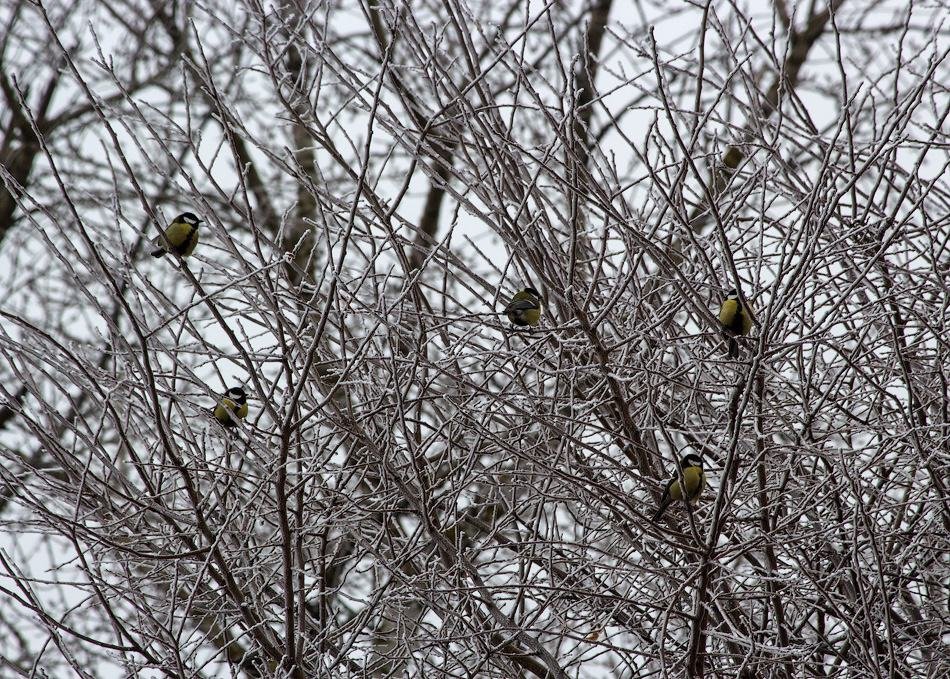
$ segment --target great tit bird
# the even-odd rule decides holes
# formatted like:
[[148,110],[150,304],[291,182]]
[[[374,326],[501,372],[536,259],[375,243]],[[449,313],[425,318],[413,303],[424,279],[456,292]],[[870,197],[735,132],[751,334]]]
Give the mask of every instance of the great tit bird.
[[199,225],[203,221],[191,212],[184,212],[176,217],[165,230],[163,234],[159,235],[151,242],[158,247],[150,253],[152,257],[162,257],[168,252],[184,257],[191,255],[199,239]]
[[517,326],[537,326],[540,321],[543,305],[540,293],[531,287],[527,287],[514,295],[505,309],[505,313],[510,321]]
[[[703,462],[701,456],[695,453],[689,453],[680,460],[681,474],[676,474],[668,481],[663,493],[658,507],[651,520],[655,523],[661,518],[668,507],[675,501],[687,500],[693,502],[699,498],[705,486],[705,475],[703,469]],[[683,491],[683,484],[685,484],[685,497]]]
[[751,314],[747,306],[740,302],[737,289],[733,289],[729,292],[726,300],[722,303],[719,314],[719,320],[728,340],[728,354],[730,358],[737,358],[739,354],[739,345],[734,337],[747,335],[751,331],[753,323]]
[[248,414],[247,396],[243,388],[239,387],[231,387],[225,393],[213,410],[213,415],[217,421],[226,427],[232,427],[236,425],[238,420],[243,420]]

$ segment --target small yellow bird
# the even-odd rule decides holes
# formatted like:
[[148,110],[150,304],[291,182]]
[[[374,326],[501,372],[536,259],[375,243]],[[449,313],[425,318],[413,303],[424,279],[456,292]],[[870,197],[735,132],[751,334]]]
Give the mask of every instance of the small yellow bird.
[[222,398],[213,410],[213,415],[217,421],[226,427],[232,427],[236,425],[238,420],[243,420],[248,415],[249,409],[247,402],[247,396],[243,388],[239,387],[232,387],[227,390]]
[[157,237],[151,242],[158,247],[150,253],[152,257],[160,258],[169,252],[186,258],[192,254],[199,240],[199,225],[203,221],[191,212],[185,212],[175,217],[162,234]]
[[[697,453],[689,453],[682,458],[680,463],[682,479],[686,490],[685,499],[692,503],[698,500],[704,489],[706,481],[703,469],[703,460]],[[651,520],[656,523],[674,501],[682,501],[684,497],[680,478],[680,474],[676,474],[668,481],[661,498],[660,503]]]
[[728,357],[737,358],[739,354],[739,345],[734,337],[748,335],[753,325],[752,316],[747,306],[740,301],[737,290],[733,289],[729,292],[726,300],[722,303],[719,313],[719,320],[728,340]]
[[535,326],[539,324],[543,308],[543,304],[540,293],[532,287],[527,287],[514,295],[505,309],[505,313],[510,321],[517,326]]

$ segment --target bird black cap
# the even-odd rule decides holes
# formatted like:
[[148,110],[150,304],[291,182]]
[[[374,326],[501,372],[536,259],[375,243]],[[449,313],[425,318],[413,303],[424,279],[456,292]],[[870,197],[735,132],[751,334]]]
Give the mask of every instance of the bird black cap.
[[703,461],[701,456],[695,453],[689,453],[681,458],[681,468],[694,467],[703,468]]
[[195,213],[189,212],[184,212],[177,216],[174,221],[178,223],[184,223],[193,225],[197,225],[203,221],[194,214]]
[[247,398],[246,393],[242,387],[231,387],[226,391],[225,396],[230,399],[242,404],[246,402]]

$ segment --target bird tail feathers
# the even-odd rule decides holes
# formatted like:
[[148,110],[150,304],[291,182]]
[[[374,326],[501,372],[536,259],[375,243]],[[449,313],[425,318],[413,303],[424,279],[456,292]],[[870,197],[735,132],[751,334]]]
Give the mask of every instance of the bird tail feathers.
[[651,519],[651,522],[655,523],[659,521],[669,506],[670,502],[669,501],[662,502],[653,515]]
[[739,354],[739,345],[736,339],[730,336],[728,339],[728,356],[731,358],[738,358]]

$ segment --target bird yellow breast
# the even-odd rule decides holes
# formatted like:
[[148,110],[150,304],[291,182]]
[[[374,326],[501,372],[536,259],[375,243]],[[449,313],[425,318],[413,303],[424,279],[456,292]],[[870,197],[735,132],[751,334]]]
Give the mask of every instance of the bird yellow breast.
[[523,311],[523,317],[529,326],[535,326],[539,323],[541,314],[541,309],[530,309]]
[[[688,467],[681,470],[686,489],[686,499],[693,500],[699,497],[703,490],[705,483],[705,477],[701,468],[697,467]],[[673,500],[683,500],[679,478],[672,483],[670,490],[670,495]]]
[[226,424],[234,424],[232,418],[243,419],[248,415],[248,403],[238,404],[230,398],[223,398],[219,404],[215,407],[214,414],[215,418]]
[[738,308],[738,303],[736,300],[728,299],[722,303],[719,315],[720,322],[723,326],[728,328],[733,324]]
[[165,233],[165,237],[169,245],[169,249],[183,256],[188,256],[192,254],[198,241],[198,236],[196,227],[186,223],[174,222],[168,228]]
[[751,318],[744,308],[740,306],[739,301],[732,299],[727,299],[722,304],[719,315],[720,322],[724,328],[734,333],[741,335],[746,335],[751,331],[752,323]]

